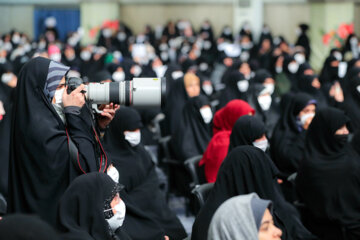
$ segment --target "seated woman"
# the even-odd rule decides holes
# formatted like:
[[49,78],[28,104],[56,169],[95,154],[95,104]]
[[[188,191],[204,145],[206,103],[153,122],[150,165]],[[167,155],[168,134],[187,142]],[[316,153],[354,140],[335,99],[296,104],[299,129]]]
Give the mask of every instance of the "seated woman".
[[[129,107],[122,106],[117,112],[113,121],[104,137],[104,146],[108,153],[110,159],[115,168],[119,171],[119,182],[125,186],[124,190],[129,197],[124,201],[127,205],[132,204],[144,214],[153,220],[157,225],[153,228],[165,233],[172,239],[182,239],[186,237],[185,230],[177,217],[167,206],[166,200],[159,187],[159,183],[154,164],[150,156],[141,143],[141,136],[140,129],[142,125],[140,116],[137,111]],[[145,231],[139,231],[139,227],[142,228],[141,223],[136,223],[138,224],[133,226],[124,224],[124,229],[133,239],[156,239]],[[130,220],[133,217],[129,216]]]
[[232,130],[230,137],[229,152],[237,146],[246,145],[254,146],[259,148],[265,152],[268,147],[268,142],[267,138],[265,134],[266,130],[263,122],[253,116],[246,116],[246,115],[239,118],[236,122]]
[[222,90],[219,101],[219,108],[223,107],[230,101],[235,99],[239,99],[246,100],[247,98],[247,93],[249,86],[249,80],[245,78],[245,76],[237,70],[234,70],[229,76],[225,84],[226,85],[225,89]]
[[59,203],[58,212],[58,227],[61,234],[61,239],[68,240],[72,239],[83,240],[93,239],[98,240],[130,239],[121,229],[125,217],[126,207],[119,195],[121,186],[113,181],[109,176],[103,173],[90,173],[76,178],[65,192]]
[[177,129],[172,137],[172,147],[173,151],[176,155],[178,160],[183,161],[189,158],[194,156],[203,154],[211,138],[211,128],[212,112],[208,98],[202,95],[199,95],[188,100],[183,109],[182,113],[179,117],[181,120]]
[[255,115],[255,111],[247,102],[242,100],[237,99],[231,101],[224,107],[217,111],[214,116],[213,123],[213,136],[220,131],[231,131],[234,125],[238,118],[244,115]]
[[225,158],[228,152],[231,131],[235,123],[238,118],[244,115],[254,115],[255,111],[251,108],[249,104],[242,100],[232,100],[223,108],[216,112],[213,121],[213,130],[214,134],[207,147],[199,164],[199,166],[204,166],[205,174],[207,182],[215,182],[218,171],[222,162]]
[[252,146],[239,146],[231,151],[223,162],[219,171],[217,179],[204,205],[197,216],[192,230],[192,240],[196,240],[207,239],[209,225],[215,212],[222,203],[228,199],[235,196],[246,194],[254,192],[258,194],[260,198],[272,200],[274,207],[275,225],[281,229],[284,235],[283,239],[312,239],[312,235],[305,229],[301,223],[295,208],[286,202],[279,189],[276,176],[278,171],[272,162],[262,150]]
[[303,93],[298,93],[289,98],[281,118],[276,127],[275,128],[271,141],[271,150],[272,158],[284,177],[286,178],[293,173],[297,171],[300,162],[303,156],[303,153],[305,141],[305,133],[315,114],[316,106],[316,101],[310,95]]
[[272,201],[260,199],[255,192],[250,194],[242,195],[230,198],[231,199],[225,201],[218,209],[215,213],[210,224],[208,236],[208,240],[249,240],[247,239],[256,240],[256,239],[263,240],[281,240],[282,231],[274,225],[274,222],[272,214]]
[[312,96],[317,102],[317,107],[319,108],[323,108],[328,106],[327,98],[324,93],[321,89],[321,84],[317,76],[315,75],[304,75],[299,79],[298,83],[298,87],[299,91],[306,93]]
[[360,211],[358,207],[360,204],[360,194],[358,190],[360,186],[360,182],[359,171],[360,173],[359,155],[353,150],[348,142],[349,130],[348,132],[349,119],[345,115],[343,111],[333,108],[326,108],[319,111],[315,116],[307,132],[303,161],[299,169],[296,181],[296,187],[300,198],[305,204],[307,210],[304,215],[304,222],[320,239],[360,239]]
[[195,74],[191,73],[186,73],[183,78],[179,79],[173,84],[168,96],[164,113],[165,113],[166,117],[166,121],[168,134],[174,133],[179,124],[180,120],[178,116],[182,110],[185,104],[188,99],[200,95],[200,79]]
[[255,117],[261,120],[265,124],[266,128],[266,133],[269,138],[271,138],[274,129],[277,123],[280,116],[280,112],[278,100],[275,96],[274,90],[275,88],[275,81],[267,70],[258,70],[255,75],[253,79],[253,84],[248,94],[248,103],[254,108],[256,112]]

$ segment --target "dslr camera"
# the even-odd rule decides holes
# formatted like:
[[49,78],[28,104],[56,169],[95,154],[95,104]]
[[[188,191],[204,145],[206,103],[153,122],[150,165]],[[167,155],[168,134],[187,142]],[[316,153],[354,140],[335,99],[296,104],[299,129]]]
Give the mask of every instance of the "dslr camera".
[[[164,100],[166,89],[166,81],[164,77],[162,78],[137,78],[120,82],[91,83],[85,86],[85,92],[86,99],[94,105],[101,104],[107,104],[111,103],[129,106],[133,106],[138,108],[149,107],[154,107],[161,106]],[[69,94],[79,86],[85,82],[80,78],[74,77],[66,78],[66,85],[68,86],[67,93]]]

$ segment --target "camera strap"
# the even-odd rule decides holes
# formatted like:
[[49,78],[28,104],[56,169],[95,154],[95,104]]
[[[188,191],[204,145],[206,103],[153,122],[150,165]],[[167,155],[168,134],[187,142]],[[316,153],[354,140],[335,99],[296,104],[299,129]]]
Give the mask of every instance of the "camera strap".
[[66,131],[68,143],[69,152],[71,161],[73,164],[76,170],[80,172],[81,173],[86,173],[82,168],[79,159],[79,154],[78,149],[75,144],[69,136],[67,129],[66,130]]

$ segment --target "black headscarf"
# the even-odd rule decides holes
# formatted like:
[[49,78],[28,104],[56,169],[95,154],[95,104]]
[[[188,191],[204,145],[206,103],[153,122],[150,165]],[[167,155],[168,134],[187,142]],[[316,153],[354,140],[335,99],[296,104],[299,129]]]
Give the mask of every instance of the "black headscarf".
[[354,131],[355,131],[360,129],[360,77],[358,76],[354,76],[356,77],[351,78],[349,83],[348,84],[347,93],[345,96],[344,104],[344,108],[346,115],[350,117],[351,121],[351,126]]
[[[63,123],[51,103],[51,99],[45,92],[50,94],[52,89],[46,82],[51,61],[47,59],[38,57],[31,60],[25,65],[20,73],[16,90],[16,96],[13,108],[9,174],[9,212],[35,213],[52,224],[55,222],[56,205],[61,196],[72,180],[83,172],[99,171],[95,148],[96,144],[90,114],[87,108],[83,107],[79,115],[71,114],[66,114],[67,128]],[[78,149],[78,167],[73,163],[70,157],[66,127],[71,138]],[[83,171],[78,171],[79,166]]]
[[333,83],[334,81],[338,79],[338,67],[335,67],[331,66],[331,62],[335,61],[339,61],[332,55],[331,55],[325,60],[319,79],[320,81],[323,86],[324,87],[328,85]]
[[99,83],[105,80],[112,80],[112,76],[110,74],[107,70],[103,70],[99,71],[92,76],[89,80],[89,82],[94,82]]
[[59,203],[58,214],[58,227],[62,235],[62,239],[74,239],[80,240],[84,239],[104,240],[108,239],[109,240],[117,239],[110,227],[105,218],[104,210],[107,210],[111,208],[110,203],[120,190],[120,186],[116,183],[107,175],[103,173],[90,173],[76,178],[65,192]]
[[169,64],[169,65],[165,73],[166,83],[166,96],[168,97],[169,94],[171,89],[172,89],[174,82],[181,79],[175,79],[172,77],[172,73],[176,71],[182,71],[182,69],[180,65],[176,64],[172,63],[174,64]]
[[[345,227],[345,231],[359,230],[360,211],[358,207],[360,203],[360,193],[354,189],[359,189],[360,185],[359,171],[360,169],[359,160],[359,156],[353,152],[349,144],[345,141],[340,139],[335,133],[341,127],[349,122],[343,111],[333,108],[326,108],[317,112],[307,132],[304,159],[299,169],[296,181],[296,186],[302,200],[315,218],[324,220],[324,222],[332,222]],[[356,239],[360,239],[358,234]]]
[[52,227],[48,224],[39,218],[40,217],[29,215],[15,214],[13,215],[9,215],[4,217],[0,222],[0,235],[2,239],[13,240],[47,240],[49,239],[56,240],[60,239],[58,235]]
[[291,91],[296,92],[297,92],[298,78],[298,77],[297,73],[291,73],[288,68],[290,63],[294,61],[295,61],[294,57],[290,56],[285,56],[283,62],[283,71],[286,75],[291,84]]
[[306,93],[312,96],[317,102],[318,109],[319,108],[323,108],[327,106],[328,105],[327,102],[326,98],[322,90],[320,89],[318,89],[312,86],[313,80],[318,77],[315,75],[304,75],[299,79],[298,83],[298,87],[299,91]]
[[256,111],[255,117],[261,121],[264,122],[267,136],[270,138],[272,135],[275,127],[278,122],[280,115],[280,111],[278,101],[276,97],[272,93],[271,97],[272,101],[269,109],[265,111],[262,109],[259,103],[258,98],[261,93],[264,89],[266,87],[260,83],[255,83],[251,88],[248,99],[248,102]]
[[[125,191],[129,197],[123,201],[126,205],[131,204],[143,215],[151,219],[151,223],[135,215],[127,215],[125,220],[123,229],[134,239],[160,239],[159,236],[167,235],[172,239],[183,239],[186,234],[180,222],[167,206],[165,198],[160,192],[158,179],[155,170],[155,166],[142,144],[133,147],[125,140],[124,131],[131,131],[142,127],[140,115],[134,109],[122,106],[117,112],[104,137],[105,147],[113,164],[119,172],[119,182],[125,186]],[[136,222],[135,225],[130,223]]]
[[172,138],[173,140],[173,147],[179,159],[184,161],[189,158],[198,155],[202,155],[206,148],[212,136],[210,124],[205,123],[200,112],[200,108],[210,104],[207,98],[203,95],[199,95],[188,100],[183,109],[179,125]]
[[253,79],[252,80],[253,83],[256,83],[263,84],[266,79],[268,78],[272,78],[272,76],[269,71],[268,71],[264,69],[259,69],[261,70],[257,70]]
[[233,149],[238,146],[245,145],[250,145],[252,146],[253,141],[260,138],[264,133],[265,135],[265,126],[263,122],[256,118],[252,116],[241,116],[236,122],[233,128],[230,137],[229,153]]
[[222,92],[219,101],[220,99],[219,108],[220,108],[224,106],[230,101],[235,99],[239,99],[246,100],[247,98],[247,91],[245,92],[240,92],[237,83],[242,80],[247,81],[244,75],[237,70],[234,70],[227,78],[225,83],[226,87],[225,88]]
[[299,162],[302,158],[303,154],[305,138],[305,132],[299,124],[298,125],[297,117],[300,112],[304,108],[308,105],[315,103],[314,98],[307,94],[303,93],[298,93],[288,99],[289,101],[276,127],[275,128],[274,133],[271,139],[271,150],[272,158],[281,172],[287,175],[291,174],[297,171]]
[[276,168],[271,161],[262,150],[252,146],[241,146],[233,149],[228,155],[222,164],[218,173],[217,179],[213,188],[207,200],[197,216],[193,228],[191,240],[196,240],[207,239],[208,228],[212,217],[220,205],[229,198],[240,195],[254,192],[258,194],[260,198],[271,200],[274,205],[274,218],[275,224],[283,230],[283,239],[311,239],[311,235],[301,224],[295,209],[285,201],[279,189],[276,176],[278,172]]
[[176,80],[173,84],[166,101],[165,111],[168,133],[174,133],[176,129],[179,124],[179,119],[178,114],[183,111],[182,110],[186,102],[189,98],[185,88],[184,82],[184,78],[183,77],[180,79]]
[[[0,166],[1,164],[0,173],[0,193],[7,197],[8,181],[8,170],[10,154],[10,140],[12,116],[13,103],[15,98],[15,89],[0,81],[0,100],[3,104],[4,110],[5,110],[5,114],[0,122],[0,140],[1,144],[0,145]],[[12,70],[11,66],[7,63],[3,64],[0,64],[0,78],[3,73],[8,72]]]

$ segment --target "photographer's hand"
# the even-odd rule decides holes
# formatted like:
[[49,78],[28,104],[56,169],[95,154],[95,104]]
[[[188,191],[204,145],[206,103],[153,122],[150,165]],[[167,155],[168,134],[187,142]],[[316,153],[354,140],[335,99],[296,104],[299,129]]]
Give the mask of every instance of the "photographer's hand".
[[99,107],[100,108],[98,109],[103,111],[98,118],[98,125],[100,128],[101,129],[105,129],[110,122],[111,122],[115,115],[115,112],[121,107],[117,104],[110,103],[109,105],[103,105]]
[[84,84],[82,84],[69,94],[67,94],[67,86],[63,94],[62,99],[64,108],[70,106],[76,106],[81,108],[85,103],[85,98],[84,93],[80,92],[85,88]]

